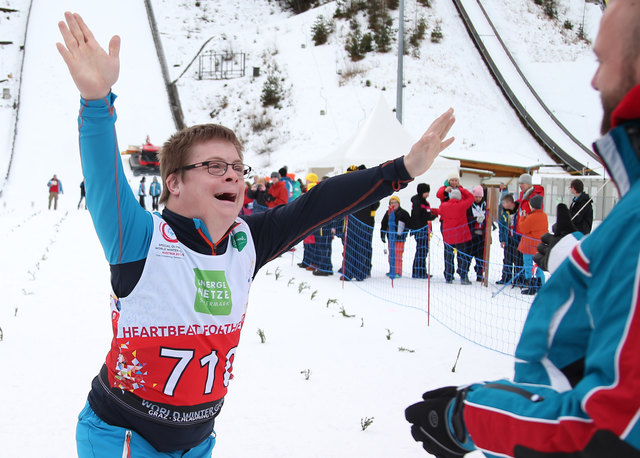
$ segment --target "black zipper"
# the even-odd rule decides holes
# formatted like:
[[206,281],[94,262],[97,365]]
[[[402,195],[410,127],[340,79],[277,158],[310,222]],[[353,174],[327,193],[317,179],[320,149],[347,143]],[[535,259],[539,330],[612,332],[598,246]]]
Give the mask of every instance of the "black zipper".
[[514,393],[526,398],[527,399],[532,402],[540,402],[544,400],[544,397],[536,393],[533,393],[517,386],[509,385],[494,383],[484,385],[489,388],[494,388]]

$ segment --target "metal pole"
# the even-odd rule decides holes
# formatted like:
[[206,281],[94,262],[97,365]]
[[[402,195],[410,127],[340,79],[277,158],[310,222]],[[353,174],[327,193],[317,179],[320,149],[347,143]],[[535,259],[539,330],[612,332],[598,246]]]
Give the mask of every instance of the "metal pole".
[[400,123],[402,123],[403,101],[403,66],[404,44],[404,0],[399,0],[399,16],[398,39],[398,50],[397,73],[397,89],[396,112],[396,117]]

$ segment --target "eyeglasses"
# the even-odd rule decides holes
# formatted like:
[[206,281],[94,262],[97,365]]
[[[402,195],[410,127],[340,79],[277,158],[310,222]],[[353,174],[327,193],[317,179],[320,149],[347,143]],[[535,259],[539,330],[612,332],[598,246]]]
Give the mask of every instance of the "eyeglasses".
[[245,176],[253,169],[249,166],[239,162],[230,163],[220,160],[213,160],[209,161],[205,161],[198,163],[184,166],[177,169],[187,170],[202,167],[206,167],[209,174],[216,176],[222,176],[226,173],[229,166],[231,166],[232,170],[239,176]]

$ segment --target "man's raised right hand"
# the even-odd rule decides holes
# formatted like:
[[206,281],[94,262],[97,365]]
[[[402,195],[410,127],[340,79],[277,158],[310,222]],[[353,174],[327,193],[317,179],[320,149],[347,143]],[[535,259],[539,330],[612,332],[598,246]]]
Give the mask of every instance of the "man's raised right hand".
[[108,55],[98,43],[92,33],[79,14],[66,12],[64,21],[60,21],[58,25],[65,44],[55,43],[58,49],[68,67],[72,77],[83,98],[89,100],[94,100],[102,98],[109,94],[111,88],[118,78],[119,72],[119,61],[120,37],[116,35],[110,39]]

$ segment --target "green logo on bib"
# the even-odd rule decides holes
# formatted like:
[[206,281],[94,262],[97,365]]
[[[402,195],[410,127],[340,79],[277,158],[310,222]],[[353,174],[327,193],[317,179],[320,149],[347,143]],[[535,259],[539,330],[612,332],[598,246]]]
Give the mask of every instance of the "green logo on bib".
[[247,236],[245,232],[238,232],[231,237],[231,242],[232,246],[238,250],[240,252],[246,246],[247,242]]
[[227,315],[231,314],[232,304],[231,290],[226,280],[225,271],[212,271],[200,270],[194,267],[194,272],[196,291],[196,296],[194,306],[196,312],[204,313],[214,315]]

